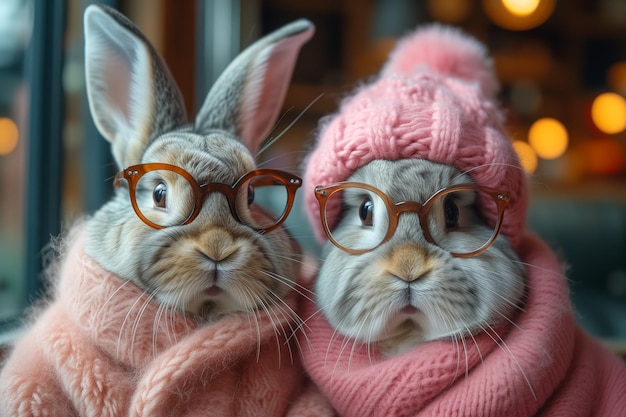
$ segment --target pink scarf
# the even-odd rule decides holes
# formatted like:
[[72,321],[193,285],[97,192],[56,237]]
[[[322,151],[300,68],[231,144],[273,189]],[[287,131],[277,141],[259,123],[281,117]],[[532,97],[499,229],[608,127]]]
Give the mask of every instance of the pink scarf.
[[[17,344],[0,375],[0,416],[151,416],[257,416],[306,415],[302,408],[312,397],[305,393],[296,401],[301,389],[302,374],[297,347],[291,337],[294,326],[280,309],[273,310],[271,319],[265,314],[233,314],[214,323],[199,326],[184,316],[157,306],[138,287],[115,276],[103,269],[83,252],[84,236],[78,236],[64,261],[54,300]],[[287,301],[293,309],[295,303],[293,297]]]
[[523,311],[515,320],[515,324],[498,329],[498,335],[481,334],[456,344],[444,341],[427,343],[403,355],[385,361],[374,351],[348,341],[334,332],[312,303],[307,302],[301,314],[303,318],[309,317],[307,333],[311,348],[303,350],[305,368],[323,393],[342,416],[568,416],[626,416],[626,366],[621,359],[595,342],[575,325],[570,305],[568,289],[557,260],[547,246],[535,238],[526,236],[520,245],[519,257],[532,266],[527,268],[528,299]]

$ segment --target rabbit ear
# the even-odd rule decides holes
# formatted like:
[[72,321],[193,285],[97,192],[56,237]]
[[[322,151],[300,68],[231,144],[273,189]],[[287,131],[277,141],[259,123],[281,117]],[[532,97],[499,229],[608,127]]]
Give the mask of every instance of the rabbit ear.
[[150,141],[161,134],[188,123],[183,101],[180,92],[166,66],[152,46],[132,22],[113,9],[99,5],[91,5],[86,8],[84,17],[85,33],[85,59],[87,92],[90,109],[96,125],[101,134],[112,144],[113,154],[120,169],[140,161],[143,152]]
[[219,77],[209,92],[196,118],[194,130],[199,133],[205,133],[212,129],[221,129],[229,131],[239,138],[252,154],[256,153],[277,119],[288,87],[300,47],[313,36],[314,26],[308,20],[300,19],[258,40],[237,56]]

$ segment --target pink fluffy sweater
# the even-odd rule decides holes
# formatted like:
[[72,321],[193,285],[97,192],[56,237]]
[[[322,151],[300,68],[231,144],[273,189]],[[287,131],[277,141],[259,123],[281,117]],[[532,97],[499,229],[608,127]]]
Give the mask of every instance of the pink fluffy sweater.
[[527,269],[528,298],[522,313],[511,324],[498,329],[498,334],[478,334],[461,342],[438,341],[425,344],[405,354],[386,360],[380,357],[374,349],[348,341],[334,331],[312,303],[306,302],[303,317],[311,316],[307,323],[310,348],[304,350],[304,364],[314,381],[342,416],[561,416],[565,417],[588,416],[626,416],[626,366],[621,359],[597,343],[576,326],[569,302],[567,286],[556,258],[545,244],[533,237],[525,236],[521,240],[518,252],[523,261],[530,265]]
[[297,350],[286,338],[291,336],[285,314],[275,313],[271,321],[265,314],[257,314],[256,320],[247,314],[234,314],[213,323],[199,326],[185,316],[157,307],[138,287],[115,276],[103,269],[83,252],[84,238],[80,236],[70,249],[61,268],[54,299],[15,347],[0,375],[0,416],[98,416],[267,416],[323,414],[326,404],[308,393],[301,394],[302,371]]

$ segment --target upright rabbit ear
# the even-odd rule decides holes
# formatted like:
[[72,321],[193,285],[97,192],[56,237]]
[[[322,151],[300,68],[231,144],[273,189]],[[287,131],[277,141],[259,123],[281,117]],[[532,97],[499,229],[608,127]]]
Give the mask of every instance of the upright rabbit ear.
[[212,129],[221,129],[229,131],[239,138],[252,154],[256,153],[277,119],[293,72],[298,53],[302,45],[312,37],[314,30],[313,24],[307,20],[301,19],[283,27],[255,42],[236,57],[220,76],[209,92],[196,118],[194,131],[204,134]]
[[120,168],[139,162],[143,152],[150,141],[161,134],[188,123],[183,101],[180,92],[166,66],[152,46],[132,22],[113,9],[99,5],[91,5],[86,8],[84,17],[85,33],[85,55],[87,92],[90,109],[96,125],[101,134],[112,144],[113,154]]

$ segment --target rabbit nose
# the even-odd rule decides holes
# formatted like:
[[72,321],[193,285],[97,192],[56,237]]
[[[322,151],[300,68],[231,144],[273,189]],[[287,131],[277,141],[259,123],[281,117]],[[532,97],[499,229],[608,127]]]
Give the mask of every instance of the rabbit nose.
[[224,229],[217,227],[212,227],[207,231],[205,232],[203,237],[204,244],[202,245],[201,252],[210,260],[216,263],[222,262],[236,254],[240,250],[236,240],[231,233]]
[[386,261],[387,265],[387,269],[391,274],[400,279],[407,282],[412,282],[424,277],[427,274],[434,269],[434,262],[428,255],[426,250],[422,247],[411,244],[405,244],[394,249]]

